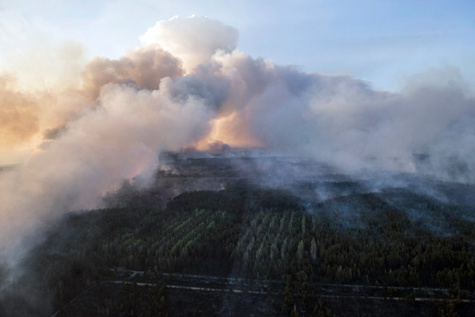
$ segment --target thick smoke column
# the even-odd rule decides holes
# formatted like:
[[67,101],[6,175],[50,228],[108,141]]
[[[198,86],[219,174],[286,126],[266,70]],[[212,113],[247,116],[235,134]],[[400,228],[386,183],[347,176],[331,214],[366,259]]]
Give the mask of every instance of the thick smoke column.
[[[56,220],[59,215],[72,210],[85,209],[97,207],[103,195],[119,186],[123,180],[137,177],[145,182],[158,166],[158,155],[161,150],[178,150],[206,136],[210,128],[209,122],[215,115],[215,104],[195,93],[184,91],[182,81],[175,78],[183,75],[182,62],[156,45],[151,44],[134,50],[118,60],[95,58],[86,65],[76,88],[58,91],[58,95],[51,105],[56,113],[63,113],[58,101],[67,101],[62,105],[67,108],[72,104],[78,105],[70,114],[53,123],[40,126],[37,122],[47,120],[37,113],[46,108],[45,99],[40,93],[30,94],[9,87],[3,81],[1,111],[9,115],[2,117],[8,122],[2,128],[2,135],[8,136],[11,143],[17,138],[27,141],[37,139],[36,148],[27,160],[12,170],[5,171],[0,174],[0,189],[2,193],[0,200],[0,253],[14,261],[22,239],[39,227]],[[193,79],[199,86],[198,79]]]
[[400,94],[374,90],[368,83],[348,76],[334,76],[306,73],[290,67],[280,66],[262,58],[255,59],[236,49],[237,31],[217,21],[199,17],[177,18],[159,22],[141,38],[147,45],[136,49],[116,60],[97,57],[85,65],[75,87],[60,90],[30,93],[13,89],[4,81],[0,81],[2,123],[0,133],[13,143],[19,140],[36,142],[36,150],[18,168],[0,173],[0,243],[2,255],[11,255],[25,235],[71,210],[95,208],[102,196],[128,178],[139,177],[146,179],[158,166],[158,153],[163,150],[178,150],[186,146],[222,142],[235,146],[263,146],[283,155],[302,156],[330,164],[348,173],[364,169],[376,171],[388,170],[427,174],[439,179],[475,183],[475,103],[454,70],[444,73],[444,83],[411,83]]
[[431,76],[431,83],[415,81],[407,86],[401,94],[373,90],[368,83],[348,76],[333,76],[304,73],[289,67],[282,67],[261,59],[253,59],[242,52],[234,51],[230,53],[218,52],[206,67],[207,71],[228,81],[230,86],[229,97],[221,106],[211,137],[231,144],[237,139],[242,143],[259,144],[289,155],[310,157],[337,167],[348,173],[363,169],[378,171],[384,170],[410,172],[420,172],[445,180],[468,182],[475,182],[474,140],[475,99],[468,94],[465,84],[456,70],[448,69],[440,73],[434,71],[425,76]]
[[45,141],[41,146],[22,166],[15,170],[2,175],[0,186],[3,193],[1,200],[2,243],[15,241],[14,238],[35,226],[38,219],[45,221],[53,220],[58,214],[71,210],[95,207],[106,192],[111,190],[124,179],[140,175],[145,177],[157,167],[157,153],[162,149],[177,150],[195,140],[207,132],[210,113],[203,101],[191,98],[181,103],[176,103],[171,100],[166,88],[167,81],[163,80],[163,89],[153,91],[139,90],[126,86],[111,85],[104,87],[96,108],[89,111],[79,119],[69,123],[65,131],[55,140]]
[[159,89],[161,79],[165,77],[174,77],[183,75],[183,71],[181,67],[181,62],[176,58],[156,45],[151,45],[144,47],[140,47],[118,60],[111,60],[104,58],[96,57],[86,65],[85,69],[82,75],[84,81],[83,92],[90,98],[95,98],[99,95],[101,87],[108,83],[122,83],[136,86],[150,90],[155,90]]

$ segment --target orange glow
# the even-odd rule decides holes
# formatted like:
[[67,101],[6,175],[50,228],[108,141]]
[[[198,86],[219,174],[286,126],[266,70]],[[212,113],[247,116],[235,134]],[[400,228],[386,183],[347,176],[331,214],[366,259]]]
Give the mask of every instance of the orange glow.
[[250,132],[245,125],[241,123],[236,113],[233,113],[225,117],[222,117],[211,120],[210,124],[211,126],[211,132],[204,138],[192,145],[199,150],[208,150],[212,144],[219,143],[227,144],[232,147],[262,147],[263,143],[252,136]]

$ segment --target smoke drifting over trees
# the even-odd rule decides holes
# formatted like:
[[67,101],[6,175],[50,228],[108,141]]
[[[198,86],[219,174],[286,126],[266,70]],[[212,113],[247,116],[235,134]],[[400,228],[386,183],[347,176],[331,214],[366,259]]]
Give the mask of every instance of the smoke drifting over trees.
[[[175,18],[159,22],[141,37],[145,44],[115,60],[97,57],[86,63],[73,84],[38,91],[16,85],[12,79],[19,74],[2,75],[0,82],[0,145],[5,148],[31,148],[29,156],[14,169],[0,173],[0,247],[3,255],[10,255],[26,234],[68,211],[98,206],[101,197],[121,184],[122,180],[138,176],[145,181],[157,169],[159,152],[222,142],[234,146],[261,146],[280,154],[305,157],[329,164],[346,173],[367,169],[376,172],[384,170],[426,174],[437,179],[468,183],[475,183],[475,101],[455,69],[429,73],[432,82],[411,81],[402,92],[376,91],[365,81],[342,75],[336,76],[302,72],[293,67],[276,65],[269,60],[252,57],[236,49],[238,31],[217,21],[201,17],[184,18]],[[71,74],[76,74],[76,67],[72,67]]]

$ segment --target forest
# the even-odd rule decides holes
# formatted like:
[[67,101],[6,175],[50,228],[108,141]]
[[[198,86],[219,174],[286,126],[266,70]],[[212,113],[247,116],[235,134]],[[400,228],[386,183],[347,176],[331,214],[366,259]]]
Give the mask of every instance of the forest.
[[[286,189],[257,186],[245,177],[227,184],[225,189],[185,191],[163,203],[163,197],[156,197],[157,187],[143,191],[126,182],[118,192],[104,198],[104,208],[67,214],[47,231],[42,241],[23,261],[20,276],[2,290],[0,315],[11,316],[142,316],[207,315],[211,312],[199,307],[217,305],[210,311],[217,315],[227,310],[223,303],[231,300],[230,296],[241,296],[234,299],[250,306],[250,311],[263,304],[261,315],[308,316],[390,315],[469,316],[475,307],[475,208],[470,205],[441,201],[405,188],[393,188],[372,192],[365,192],[346,181],[333,182],[333,186],[346,193],[326,200],[307,200]],[[200,295],[191,300],[170,285],[178,283],[183,290],[207,280],[207,288],[224,292],[232,280],[238,281],[245,294],[231,295]],[[11,274],[6,267],[0,272],[4,285]],[[170,180],[181,178],[175,174],[160,172]],[[183,279],[200,276],[199,283]],[[229,174],[224,169],[219,169],[219,177]]]

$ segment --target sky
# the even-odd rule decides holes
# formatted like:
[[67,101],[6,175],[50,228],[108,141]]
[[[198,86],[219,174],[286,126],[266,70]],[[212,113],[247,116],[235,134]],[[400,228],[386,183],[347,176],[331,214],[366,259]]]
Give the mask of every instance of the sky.
[[377,89],[399,90],[411,76],[431,68],[456,67],[469,83],[475,83],[475,2],[468,0],[447,1],[433,0],[408,1],[370,0],[361,1],[329,0],[266,1],[262,0],[218,1],[173,1],[131,0],[113,1],[73,0],[69,1],[53,0],[38,1],[30,0],[0,0],[0,69],[20,67],[12,61],[41,46],[53,46],[72,42],[81,45],[88,57],[97,56],[117,58],[135,47],[141,45],[140,36],[158,21],[167,20],[175,16],[187,17],[191,15],[206,16],[236,28],[239,32],[238,48],[254,57],[264,57],[282,65],[294,65],[305,71],[332,74],[347,74],[368,81]]

